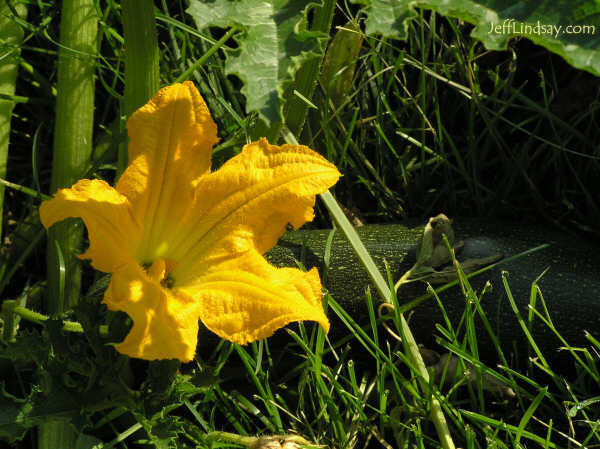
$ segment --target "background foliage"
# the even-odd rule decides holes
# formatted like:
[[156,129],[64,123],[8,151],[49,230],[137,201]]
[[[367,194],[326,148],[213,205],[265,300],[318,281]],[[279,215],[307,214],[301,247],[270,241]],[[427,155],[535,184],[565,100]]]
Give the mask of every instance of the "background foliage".
[[[207,6],[202,2],[155,2],[160,46],[161,84],[169,84],[184,74],[197,84],[219,125],[221,141],[214,152],[217,167],[259,132],[278,136],[284,121],[301,142],[323,153],[345,173],[334,193],[355,220],[368,223],[397,221],[405,217],[425,218],[443,211],[451,216],[476,216],[550,225],[597,240],[599,234],[600,140],[598,92],[600,17],[596,1],[534,3],[502,1],[401,2],[372,0],[335,5],[332,29],[320,30],[318,4],[288,1],[216,0]],[[28,447],[32,444],[31,428],[50,418],[62,418],[82,428],[78,447],[151,444],[160,447],[208,446],[207,433],[223,428],[245,435],[294,431],[334,447],[377,446],[382,441],[429,446],[437,443],[427,416],[427,398],[417,397],[412,380],[381,352],[374,366],[355,368],[353,353],[341,342],[336,358],[322,360],[324,346],[307,327],[282,335],[290,346],[281,354],[260,343],[244,349],[222,342],[199,349],[201,364],[179,368],[167,362],[150,364],[124,359],[106,343],[121,340],[125,316],[110,314],[99,303],[106,280],[88,269],[83,277],[87,293],[77,308],[40,326],[22,322],[16,342],[3,346],[0,362],[0,438]],[[2,57],[21,51],[15,96],[7,95],[17,103],[12,116],[7,179],[22,189],[7,189],[3,217],[4,232],[0,286],[3,296],[35,310],[43,310],[45,236],[36,214],[41,194],[49,194],[57,73],[59,9],[53,2],[28,2],[28,19],[18,19],[2,8],[19,26],[21,45],[2,36]],[[598,385],[580,375],[572,382],[569,411],[544,388],[545,380],[532,380],[516,408],[501,398],[485,403],[474,391],[443,407],[478,410],[471,426],[459,421],[450,423],[465,447],[483,447],[490,441],[500,448],[526,438],[553,448],[566,442],[548,430],[547,422],[568,433],[574,415],[591,424],[595,415],[585,415]],[[124,139],[121,107],[124,67],[121,7],[116,1],[98,2],[99,17],[94,152],[86,174],[114,180],[118,148]],[[597,26],[596,35],[530,37],[486,34],[491,18],[559,24],[583,23]],[[311,86],[299,86],[299,79],[324,57],[328,70]],[[63,331],[63,320],[76,318],[83,325],[84,336]],[[544,410],[547,421],[541,424],[528,421],[536,406]],[[227,33],[232,33],[218,51],[205,58],[208,50]],[[588,427],[580,441],[599,439],[596,431]],[[336,50],[325,56],[324,50],[340,32]],[[330,226],[325,213],[318,215],[315,227]],[[108,335],[99,333],[106,324]],[[285,363],[294,354],[292,366]]]

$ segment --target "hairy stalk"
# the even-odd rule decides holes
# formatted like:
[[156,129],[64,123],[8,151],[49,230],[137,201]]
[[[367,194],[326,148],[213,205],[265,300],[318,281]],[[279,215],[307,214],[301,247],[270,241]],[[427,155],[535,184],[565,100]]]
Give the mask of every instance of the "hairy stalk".
[[[125,0],[122,4],[122,19],[125,44],[125,86],[123,107],[125,115],[129,117],[137,109],[143,105],[158,91],[160,82],[159,71],[159,60],[158,41],[155,20],[154,8],[145,0]],[[117,166],[117,179],[127,166],[127,143],[120,145]]]
[[[98,17],[92,0],[70,0],[63,2],[61,16],[61,46],[59,50],[55,132],[51,185],[51,191],[56,192],[59,188],[69,187],[82,177],[88,167],[92,148],[94,101],[94,76]],[[49,231],[48,248],[48,308],[50,313],[61,313],[75,304],[79,298],[81,270],[76,255],[79,251],[83,229],[80,223],[70,220],[54,225]],[[61,274],[58,264],[58,252],[55,241],[60,247],[65,265],[64,279],[65,287],[63,299],[58,295]]]
[[[92,148],[94,101],[94,80],[98,19],[93,0],[64,0],[62,6],[61,14],[60,37],[61,45],[59,51],[55,130],[51,187],[52,193],[63,187],[69,187],[84,174],[88,166]],[[51,313],[61,313],[75,304],[79,298],[81,279],[81,268],[75,254],[79,252],[83,229],[80,222],[69,220],[52,226],[48,234],[47,272],[48,290],[48,308]],[[77,436],[74,428],[66,421],[49,421],[39,426],[38,445],[39,449],[75,448]],[[64,263],[58,263],[62,258]]]
[[[15,92],[15,86],[17,74],[17,69],[20,57],[20,50],[19,45],[23,38],[23,30],[15,20],[5,0],[0,0],[0,41],[3,45],[3,49],[0,53],[0,93],[9,96],[13,96]],[[10,100],[0,99],[0,178],[4,179],[6,176],[6,169],[8,153],[11,117],[15,102]],[[25,5],[15,4],[15,9],[21,18],[25,17],[27,11]],[[4,195],[4,186],[0,183],[0,216],[2,216]],[[0,219],[0,237],[2,234],[2,222]]]
[[[5,322],[15,323],[15,316],[30,322],[42,325],[49,319],[49,316],[39,313],[22,306],[18,305],[17,301],[13,300],[4,300],[2,303],[2,316]],[[82,325],[78,322],[74,321],[62,320],[62,330],[66,332],[83,333],[84,331]],[[6,342],[14,341],[16,326],[9,324],[5,324],[3,328],[3,334],[2,339]],[[99,325],[99,334],[103,336],[108,336],[108,325]]]

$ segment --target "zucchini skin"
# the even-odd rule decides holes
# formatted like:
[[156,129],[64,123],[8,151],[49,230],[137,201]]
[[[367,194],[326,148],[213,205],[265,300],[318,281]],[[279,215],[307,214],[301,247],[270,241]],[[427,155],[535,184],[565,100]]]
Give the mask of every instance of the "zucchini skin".
[[[494,288],[483,296],[481,305],[502,347],[510,353],[516,348],[518,357],[526,356],[527,339],[510,305],[501,277],[501,271],[508,271],[508,285],[526,325],[528,320],[531,285],[548,266],[548,271],[538,282],[551,318],[558,331],[571,346],[591,346],[585,337],[585,330],[600,340],[600,247],[582,239],[553,230],[516,224],[470,219],[455,219],[454,224],[457,240],[465,240],[465,247],[458,255],[459,260],[489,256],[499,252],[508,257],[548,242],[549,247],[506,263],[470,279],[473,289],[479,294],[488,279]],[[280,266],[296,266],[300,260],[306,268],[318,267],[325,287],[336,301],[359,323],[368,324],[368,314],[365,302],[365,288],[370,285],[374,301],[380,302],[367,274],[343,235],[338,230],[333,237],[329,266],[325,272],[323,259],[329,230],[301,230],[284,233],[277,246],[266,255],[271,263]],[[395,281],[415,262],[415,247],[422,233],[423,224],[391,225],[367,225],[356,230],[381,271],[385,274],[384,259],[388,264]],[[435,299],[429,299],[416,307],[410,318],[411,327],[418,342],[430,347],[439,333],[435,329],[435,323],[444,324],[444,318]],[[538,317],[534,317],[531,332],[543,355],[552,359],[562,344],[556,336]],[[457,285],[438,295],[455,329],[465,309],[465,299]],[[400,304],[425,293],[425,283],[416,282],[398,291],[398,299]],[[477,337],[480,352],[484,352],[492,342],[480,320],[476,315]],[[344,326],[329,313],[335,337],[335,327],[346,333]],[[535,307],[544,314],[539,297]]]

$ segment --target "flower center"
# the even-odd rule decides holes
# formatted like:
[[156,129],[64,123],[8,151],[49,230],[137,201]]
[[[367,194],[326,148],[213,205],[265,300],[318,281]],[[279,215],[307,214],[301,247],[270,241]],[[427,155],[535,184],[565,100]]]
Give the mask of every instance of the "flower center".
[[162,287],[170,289],[174,286],[174,279],[169,273],[176,267],[177,263],[176,261],[160,258],[151,263],[143,263],[142,266],[149,278],[157,282],[159,282]]

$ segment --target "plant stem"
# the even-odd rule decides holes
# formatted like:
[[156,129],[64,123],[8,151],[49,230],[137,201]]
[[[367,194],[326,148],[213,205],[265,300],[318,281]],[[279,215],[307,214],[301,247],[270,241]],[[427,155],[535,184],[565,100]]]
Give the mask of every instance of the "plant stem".
[[[6,95],[6,99],[0,98],[0,178],[5,178],[8,154],[11,119],[12,113],[15,103],[11,98],[15,92],[15,87],[18,65],[20,57],[20,50],[19,45],[23,38],[23,30],[14,19],[5,0],[0,0],[0,41],[3,45],[3,50],[0,54],[0,59],[2,62],[0,65],[0,94]],[[20,17],[25,18],[27,11],[25,5],[18,4],[14,6]],[[4,193],[4,185],[0,184],[0,216],[2,216]],[[0,220],[0,237],[2,234],[2,220]]]
[[[94,0],[64,0],[62,4],[58,64],[58,74],[55,129],[51,189],[52,193],[63,187],[69,187],[83,175],[87,168],[92,150],[94,102],[94,80],[98,19]],[[83,229],[80,221],[68,220],[53,226],[48,233],[47,273],[48,291],[48,308],[50,312],[60,313],[76,304],[79,298],[81,279],[81,267],[75,253],[79,252]],[[77,434],[74,428],[66,421],[47,421],[39,426],[38,441],[38,449],[70,449],[76,446]],[[64,258],[64,265],[57,263],[60,258]]]
[[53,420],[40,425],[38,428],[38,448],[53,449],[59,448],[64,449],[76,448],[77,444],[77,434],[74,427],[67,420]]
[[[48,316],[31,310],[25,307],[17,305],[17,302],[13,300],[4,300],[2,303],[2,315],[11,319],[11,315],[16,315],[30,322],[38,324],[44,324],[49,318]],[[63,320],[63,330],[67,332],[83,333],[84,331],[82,326],[79,322]],[[4,341],[10,341],[15,335],[10,333],[10,326],[5,326],[4,332],[5,330]],[[108,331],[108,325],[101,325],[99,331],[100,335],[107,335]]]
[[[158,42],[153,4],[145,0],[123,0],[122,5],[122,18],[125,47],[125,85],[123,105],[123,111],[128,119],[135,110],[143,105],[158,91],[160,82],[159,73],[159,57]],[[126,144],[121,144],[119,151],[117,165],[117,180],[127,165],[128,160]]]
[[124,111],[127,117],[144,104],[159,90],[159,58],[158,41],[155,21],[154,6],[146,0],[123,0],[122,5],[122,18],[125,46],[125,76]]
[[[51,191],[56,192],[59,188],[70,187],[83,175],[87,168],[92,150],[93,119],[94,107],[94,81],[96,42],[98,18],[93,0],[65,0],[62,5],[60,34],[61,46],[59,50],[55,132],[51,185]],[[53,226],[48,232],[48,312],[53,313],[60,313],[77,303],[80,291],[81,269],[76,253],[80,252],[80,245],[83,229],[79,221],[67,220]],[[64,258],[64,273],[58,263],[59,253],[55,243],[57,241]],[[60,284],[64,284],[64,297],[59,296]]]

